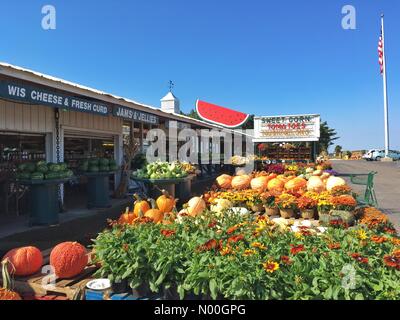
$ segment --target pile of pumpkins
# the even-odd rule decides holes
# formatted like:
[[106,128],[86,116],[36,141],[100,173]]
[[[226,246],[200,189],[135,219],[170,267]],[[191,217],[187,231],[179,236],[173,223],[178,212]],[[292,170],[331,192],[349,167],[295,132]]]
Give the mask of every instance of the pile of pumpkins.
[[235,176],[224,174],[217,177],[216,182],[217,186],[221,189],[227,190],[231,189],[238,190],[243,190],[250,189],[261,191],[281,192],[286,191],[296,192],[309,191],[313,191],[319,193],[325,191],[331,191],[335,186],[346,185],[345,180],[339,177],[332,176],[328,173],[321,170],[314,171],[308,176],[294,176],[278,175],[274,173],[268,173],[264,171],[248,174],[243,170],[239,170]]
[[186,216],[186,215],[194,217],[203,212],[206,208],[206,204],[202,197],[193,197],[186,203],[181,211],[177,212],[176,207],[177,199],[168,194],[165,190],[162,190],[162,194],[154,202],[154,199],[150,199],[146,200],[140,199],[138,195],[134,195],[135,199],[132,212],[127,207],[125,212],[119,217],[118,222],[120,224],[134,224],[137,222],[141,222],[143,218],[151,219],[152,223],[171,224],[181,216]]
[[[1,261],[2,266],[3,286],[0,290],[0,300],[21,300],[21,296],[11,288],[11,275],[19,276],[23,277],[32,275],[38,273],[41,269],[43,265],[43,257],[41,251],[37,248],[33,246],[27,246],[13,249],[7,252]],[[63,279],[69,279],[79,274],[84,270],[88,263],[89,257],[88,253],[85,247],[77,242],[63,242],[54,247],[50,254],[50,264],[53,268],[56,278]]]

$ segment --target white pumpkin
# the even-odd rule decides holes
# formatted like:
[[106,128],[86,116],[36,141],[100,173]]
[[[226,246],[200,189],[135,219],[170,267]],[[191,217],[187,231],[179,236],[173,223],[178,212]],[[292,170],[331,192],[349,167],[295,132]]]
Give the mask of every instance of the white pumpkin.
[[325,185],[322,179],[318,176],[311,176],[308,181],[307,184],[307,190],[319,193],[325,191]]
[[314,169],[310,167],[305,169],[307,170],[305,171],[307,174],[315,172],[314,171]]
[[346,181],[343,178],[332,176],[328,178],[326,183],[326,187],[328,191],[331,191],[334,187],[339,186],[344,186],[346,185]]
[[223,211],[233,207],[233,206],[232,202],[226,199],[216,199],[214,204],[210,206],[211,211],[216,212],[214,213],[219,213],[223,212]]
[[313,175],[314,176],[321,176],[323,174],[322,170],[316,170],[312,173]]

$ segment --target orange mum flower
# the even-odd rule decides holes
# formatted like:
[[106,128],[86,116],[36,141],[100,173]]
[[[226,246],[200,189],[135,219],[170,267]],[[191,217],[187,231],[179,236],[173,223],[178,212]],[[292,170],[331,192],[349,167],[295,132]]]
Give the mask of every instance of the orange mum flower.
[[229,238],[228,239],[228,243],[236,243],[242,240],[244,240],[244,235],[240,234],[241,235],[232,236]]
[[289,265],[293,262],[292,261],[289,256],[281,256],[281,260],[284,264]]
[[175,231],[173,230],[164,229],[160,231],[162,235],[168,238],[169,237],[170,237],[175,234]]
[[232,234],[233,233],[239,228],[238,225],[234,225],[236,226],[233,226],[229,228],[228,229],[226,233],[228,234]]
[[279,263],[272,261],[268,261],[264,263],[263,262],[263,266],[266,271],[270,273],[272,273],[279,269]]
[[356,261],[360,263],[367,264],[369,260],[368,259],[368,258],[362,256],[358,253],[355,253],[351,254],[351,257],[356,260]]
[[382,236],[379,236],[375,235],[371,237],[371,241],[375,242],[376,243],[383,243],[387,241],[388,239],[386,237]]
[[341,248],[341,244],[339,243],[330,243],[328,246],[328,248],[332,250],[336,250]]
[[398,251],[396,252],[395,252],[391,255],[385,255],[383,259],[386,266],[400,270],[400,252]]
[[291,244],[290,246],[293,247],[290,250],[291,254],[295,255],[300,252],[303,251],[304,251],[304,245],[298,245],[296,246]]
[[219,244],[215,239],[211,239],[202,245],[197,248],[198,251],[210,251],[210,250],[219,248]]

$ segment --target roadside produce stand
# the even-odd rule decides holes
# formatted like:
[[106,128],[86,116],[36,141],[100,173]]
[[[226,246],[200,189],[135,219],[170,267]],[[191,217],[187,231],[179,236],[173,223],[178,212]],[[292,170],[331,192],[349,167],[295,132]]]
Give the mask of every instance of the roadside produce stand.
[[109,176],[114,172],[99,172],[93,173],[87,172],[82,174],[88,178],[87,190],[88,194],[88,208],[106,208],[111,207],[110,197],[109,182]]
[[73,178],[66,178],[64,179],[40,180],[18,180],[21,185],[29,186],[30,192],[30,209],[31,211],[29,225],[50,225],[59,224],[58,214],[60,210],[58,200],[58,185],[63,184],[71,180]]

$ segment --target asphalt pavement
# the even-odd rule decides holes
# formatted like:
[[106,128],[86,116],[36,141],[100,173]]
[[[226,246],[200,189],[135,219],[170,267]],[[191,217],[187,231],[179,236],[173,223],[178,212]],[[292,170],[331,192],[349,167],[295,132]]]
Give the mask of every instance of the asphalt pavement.
[[[368,173],[372,171],[378,172],[374,179],[375,189],[378,202],[378,207],[385,212],[396,227],[396,229],[400,231],[400,162],[371,162],[363,160],[347,160],[349,161],[341,160],[333,160],[333,169],[341,173]],[[365,187],[357,185],[351,185],[357,194],[365,191]]]

